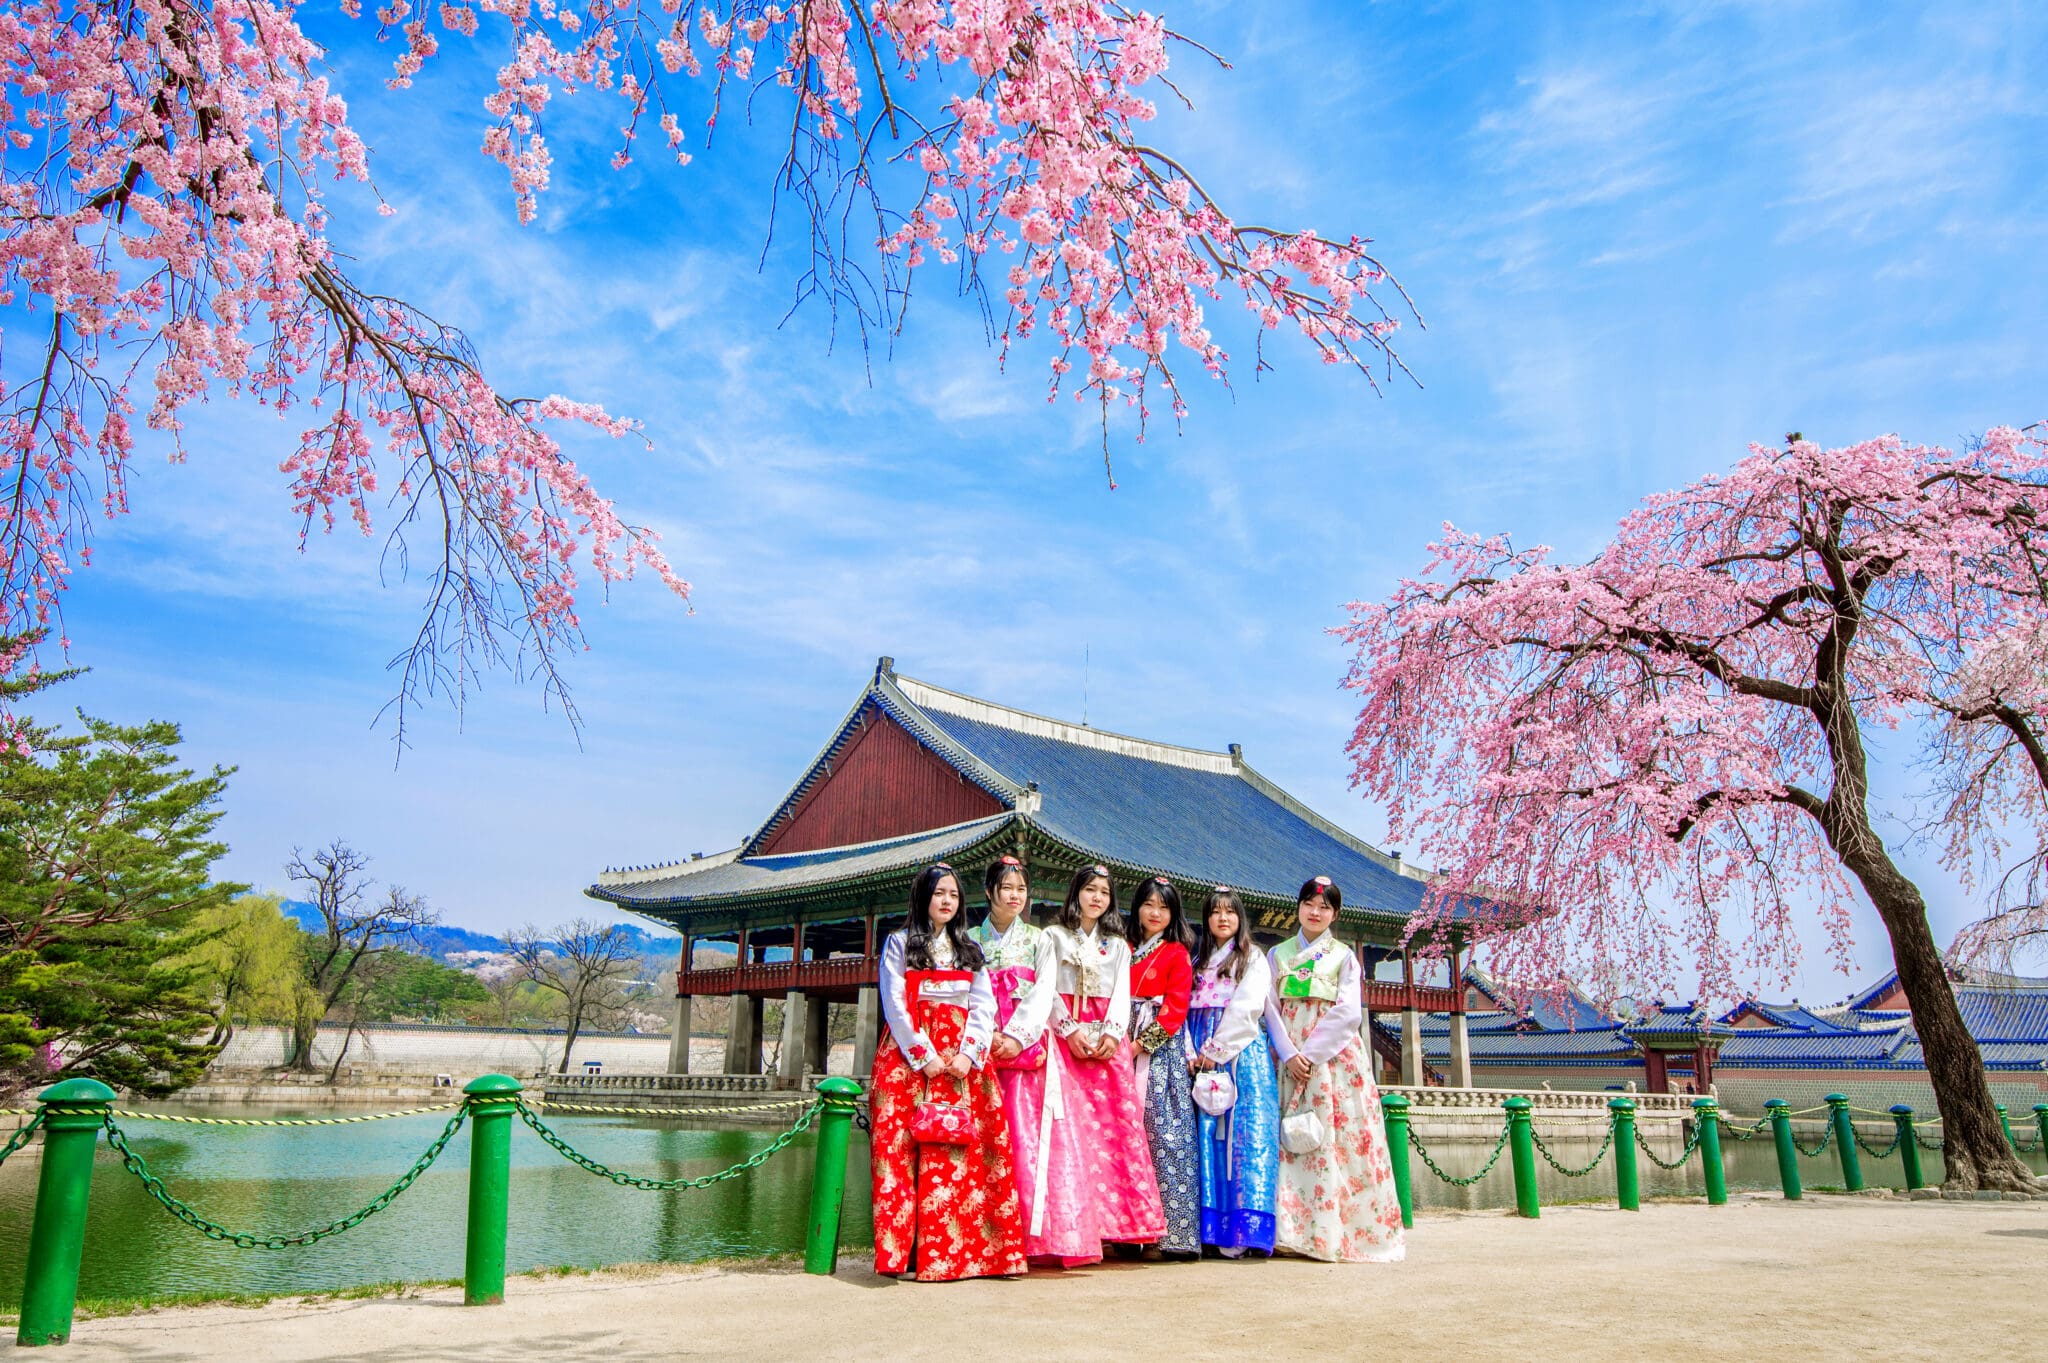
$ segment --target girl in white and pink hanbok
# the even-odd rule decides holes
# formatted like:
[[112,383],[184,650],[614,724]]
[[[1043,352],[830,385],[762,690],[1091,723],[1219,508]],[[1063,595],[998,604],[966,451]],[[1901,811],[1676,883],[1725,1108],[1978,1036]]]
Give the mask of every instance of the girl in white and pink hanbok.
[[[1378,1093],[1360,1031],[1363,1018],[1362,974],[1357,957],[1332,931],[1341,903],[1341,890],[1323,875],[1302,885],[1297,910],[1301,932],[1271,949],[1268,957],[1275,986],[1266,1011],[1266,1029],[1280,1066],[1279,1084],[1283,1131],[1276,1209],[1276,1247],[1320,1260],[1395,1262],[1404,1256],[1405,1244]],[[1322,1137],[1317,1147],[1298,1153],[1286,1149],[1286,1123],[1290,1113],[1314,1112]]]

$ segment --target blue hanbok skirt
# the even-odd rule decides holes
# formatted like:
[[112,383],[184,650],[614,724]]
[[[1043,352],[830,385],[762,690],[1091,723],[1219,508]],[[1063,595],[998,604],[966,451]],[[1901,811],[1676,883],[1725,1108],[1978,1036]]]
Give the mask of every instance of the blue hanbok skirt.
[[[1196,1109],[1201,1242],[1221,1248],[1272,1251],[1275,1243],[1275,1205],[1279,1157],[1279,1099],[1273,1052],[1262,1028],[1227,1068],[1238,1093],[1232,1109],[1217,1117]],[[1220,1007],[1191,1009],[1185,1033],[1190,1054],[1198,1051],[1213,1034],[1224,1012]]]

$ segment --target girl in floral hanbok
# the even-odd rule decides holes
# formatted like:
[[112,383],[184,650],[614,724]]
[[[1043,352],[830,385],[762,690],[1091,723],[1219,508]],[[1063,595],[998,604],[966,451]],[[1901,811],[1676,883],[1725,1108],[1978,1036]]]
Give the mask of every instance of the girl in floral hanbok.
[[1188,1049],[1184,1030],[1194,976],[1188,948],[1191,942],[1177,889],[1162,877],[1141,882],[1134,891],[1127,936],[1132,947],[1131,984],[1136,1085],[1143,1099],[1145,1133],[1166,1221],[1160,1248],[1168,1258],[1200,1256],[1198,1162]]
[[1012,1171],[1009,1132],[996,1079],[984,1065],[995,1021],[995,1000],[980,950],[966,935],[960,880],[950,866],[938,862],[914,880],[906,926],[885,939],[880,968],[880,1002],[887,1025],[876,1054],[871,1095],[873,1205],[876,1272],[933,1282],[1025,1272],[1020,1204]]
[[[1022,1220],[1029,1227],[1051,1175],[1048,1143],[1040,1139],[1041,1128],[1048,1124],[1046,1050],[1054,1043],[1047,1029],[1056,997],[1057,952],[1047,934],[1028,921],[1029,885],[1022,861],[1006,855],[988,866],[984,879],[988,918],[968,934],[983,954],[996,1002],[995,1038],[990,1052],[1011,1136],[1014,1171],[1020,1194]],[[1078,1172],[1070,1166],[1064,1176],[1069,1183],[1078,1180]]]
[[[1341,890],[1323,875],[1303,884],[1298,899],[1299,933],[1273,948],[1268,956],[1276,986],[1266,1010],[1267,1034],[1281,1063],[1282,1150],[1278,1182],[1276,1240],[1278,1247],[1323,1260],[1396,1261],[1404,1256],[1404,1239],[1378,1095],[1360,1033],[1363,1015],[1361,970],[1356,956],[1331,931],[1341,906]],[[1289,1149],[1298,1139],[1307,1149]]]
[[1279,1110],[1273,1053],[1264,1028],[1264,1014],[1271,995],[1271,967],[1253,941],[1249,921],[1235,892],[1217,885],[1202,905],[1201,968],[1196,974],[1187,1031],[1195,1073],[1217,1070],[1230,1079],[1235,1102],[1220,1114],[1197,1110],[1201,1242],[1234,1259],[1248,1251],[1269,1255],[1275,1247],[1275,1213],[1279,1150]]
[[1083,867],[1072,879],[1057,925],[1045,930],[1055,949],[1057,995],[1051,1019],[1058,1044],[1048,1044],[1045,1107],[1036,1159],[1044,1161],[1047,1171],[1043,1197],[1034,1202],[1026,1234],[1026,1253],[1033,1258],[1066,1267],[1100,1260],[1105,1243],[1145,1244],[1161,1240],[1167,1229],[1145,1136],[1142,1111],[1127,1035],[1130,1022],[1129,950],[1114,903],[1114,886],[1106,866]]

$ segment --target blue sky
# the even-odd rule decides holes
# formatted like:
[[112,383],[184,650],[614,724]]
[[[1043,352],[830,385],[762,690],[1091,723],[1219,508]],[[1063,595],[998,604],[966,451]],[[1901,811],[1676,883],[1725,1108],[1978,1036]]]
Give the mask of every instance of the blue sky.
[[[300,552],[276,465],[295,428],[219,399],[193,423],[189,464],[139,457],[128,520],[102,528],[66,609],[76,658],[94,671],[46,704],[183,722],[192,760],[237,764],[225,825],[230,875],[276,888],[291,847],[345,835],[458,924],[489,929],[594,910],[578,892],[602,868],[730,847],[768,810],[886,652],[906,674],[1064,717],[1099,726],[1204,747],[1240,742],[1259,769],[1368,837],[1381,820],[1347,790],[1342,650],[1326,634],[1350,599],[1383,596],[1444,519],[1586,554],[1641,495],[1688,482],[1793,427],[1833,444],[1892,430],[1931,443],[2042,416],[2043,119],[2032,93],[2048,23],[2028,5],[1390,5],[1267,0],[1171,6],[1168,18],[1233,59],[1231,72],[1175,57],[1198,112],[1167,110],[1157,132],[1241,218],[1373,236],[1429,322],[1401,343],[1424,386],[1371,390],[1280,339],[1277,374],[1237,363],[1234,392],[1196,381],[1186,431],[1116,448],[1120,488],[1107,490],[1091,410],[1043,400],[1043,352],[1027,351],[1000,374],[973,312],[928,278],[893,354],[867,369],[816,308],[784,321],[798,262],[763,241],[773,130],[729,124],[695,165],[607,169],[615,107],[579,95],[554,119],[555,184],[534,227],[518,227],[499,170],[475,152],[496,51],[452,43],[414,90],[391,96],[380,83],[391,55],[334,15],[314,15],[396,217],[376,218],[367,194],[338,189],[336,233],[360,282],[409,298],[470,333],[506,390],[587,397],[643,421],[653,446],[583,440],[574,453],[633,519],[655,525],[696,592],[691,613],[646,580],[585,611],[590,647],[568,670],[585,723],[581,746],[537,691],[492,678],[465,711],[422,711],[401,765],[376,718],[419,603],[417,584],[379,581],[375,546],[341,535]],[[1944,941],[1969,910],[1959,890],[1917,857]],[[1815,949],[1795,992],[1812,1000],[1847,992]],[[1886,957],[1880,928],[1863,914],[1857,951],[1865,973]],[[1250,338],[1219,308],[1224,343],[1248,358]]]

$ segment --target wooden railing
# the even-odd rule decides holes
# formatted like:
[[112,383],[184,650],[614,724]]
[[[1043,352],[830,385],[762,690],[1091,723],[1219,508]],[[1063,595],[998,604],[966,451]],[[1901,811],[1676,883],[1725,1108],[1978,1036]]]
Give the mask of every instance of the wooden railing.
[[860,956],[845,956],[816,961],[783,961],[754,963],[741,966],[679,970],[676,975],[678,995],[718,995],[759,992],[786,992],[793,989],[835,989],[856,988],[876,982],[879,960]]
[[1409,985],[1396,981],[1367,980],[1364,984],[1364,1001],[1368,1011],[1375,1013],[1393,1013],[1412,1008],[1422,1012],[1463,1013],[1464,994],[1462,989],[1441,986]]

